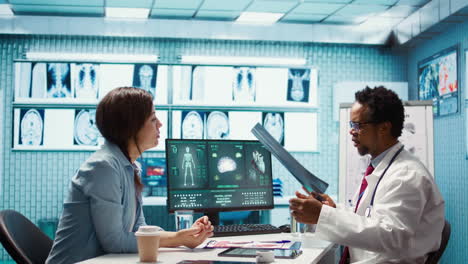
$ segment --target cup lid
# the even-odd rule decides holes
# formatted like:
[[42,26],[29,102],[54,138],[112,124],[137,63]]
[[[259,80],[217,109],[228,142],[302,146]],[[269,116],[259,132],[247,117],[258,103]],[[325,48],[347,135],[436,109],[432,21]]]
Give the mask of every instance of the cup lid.
[[138,230],[135,234],[137,236],[150,236],[159,235],[159,233],[160,229],[156,226],[149,225],[145,226],[140,226]]

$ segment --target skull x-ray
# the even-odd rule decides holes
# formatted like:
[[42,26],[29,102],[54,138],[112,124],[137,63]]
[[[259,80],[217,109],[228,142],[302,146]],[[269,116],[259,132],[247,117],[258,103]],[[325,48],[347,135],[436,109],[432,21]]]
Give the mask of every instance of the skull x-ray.
[[133,86],[147,91],[152,95],[154,100],[156,94],[156,87],[157,70],[157,66],[153,64],[135,64],[134,67]]
[[44,110],[30,109],[21,109],[20,116],[20,125],[19,136],[20,134],[19,141],[19,145],[23,145],[36,146],[43,145],[43,140],[44,122],[43,124],[44,116]]
[[264,112],[263,115],[263,125],[266,130],[281,144],[284,145],[284,113],[280,113]]
[[74,144],[77,145],[98,146],[98,138],[101,136],[95,122],[96,110],[88,109],[84,109],[80,110],[75,110],[74,135]]
[[99,84],[98,73],[99,69],[99,65],[97,64],[81,63],[83,64],[72,64],[74,90],[75,92],[75,97],[81,99],[97,99],[98,97]]
[[203,112],[191,111],[183,111],[182,113],[182,117],[181,134],[183,139],[203,139],[204,133],[204,119],[205,115]]
[[289,69],[288,74],[288,80],[287,99],[288,101],[301,102],[309,102],[310,69]]
[[207,128],[207,138],[210,139],[228,139],[229,137],[229,130],[230,132],[228,113],[226,112],[214,111],[209,113],[206,126]]
[[234,74],[233,83],[233,93],[232,100],[238,102],[255,102],[256,92],[255,71],[255,67],[233,67]]
[[67,98],[72,97],[71,85],[70,76],[70,68],[69,64],[65,63],[47,63],[47,98]]

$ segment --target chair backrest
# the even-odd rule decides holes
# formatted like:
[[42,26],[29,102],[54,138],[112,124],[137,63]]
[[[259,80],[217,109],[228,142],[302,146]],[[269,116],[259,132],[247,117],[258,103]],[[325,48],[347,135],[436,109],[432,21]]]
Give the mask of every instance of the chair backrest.
[[451,228],[450,223],[446,220],[445,219],[445,224],[442,233],[442,237],[440,247],[437,251],[432,252],[428,254],[428,257],[425,263],[426,264],[437,264],[447,246],[450,236],[451,232]]
[[13,210],[4,210],[0,212],[0,241],[13,260],[19,263],[45,263],[45,262],[52,247],[53,241],[47,236],[35,225],[23,215]]

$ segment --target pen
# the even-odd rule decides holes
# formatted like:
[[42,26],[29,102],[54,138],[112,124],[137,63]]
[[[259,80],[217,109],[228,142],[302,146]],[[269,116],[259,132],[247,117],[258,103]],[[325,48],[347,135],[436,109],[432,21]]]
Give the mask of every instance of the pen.
[[289,240],[281,240],[277,241],[259,241],[259,243],[288,243],[292,241]]

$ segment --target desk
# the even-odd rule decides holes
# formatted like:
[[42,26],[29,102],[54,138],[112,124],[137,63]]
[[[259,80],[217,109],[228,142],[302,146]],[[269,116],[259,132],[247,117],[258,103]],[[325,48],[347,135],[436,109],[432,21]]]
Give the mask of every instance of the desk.
[[[336,247],[332,243],[325,241],[316,239],[312,233],[298,237],[294,236],[289,233],[283,233],[279,234],[254,235],[246,236],[222,237],[213,239],[223,240],[240,241],[250,240],[254,241],[273,240],[282,240],[301,241],[303,253],[297,259],[275,259],[275,263],[288,263],[303,264],[318,263],[325,258],[330,258],[330,254],[334,256],[333,249]],[[216,254],[226,249],[202,249],[204,248],[189,249],[180,247],[178,248],[159,248],[158,263],[169,263],[174,264],[182,260],[215,260],[255,262],[255,258],[221,257]],[[108,254],[102,256],[87,260],[79,263],[85,264],[138,263],[139,261],[138,254]],[[325,262],[333,263],[335,259]]]

